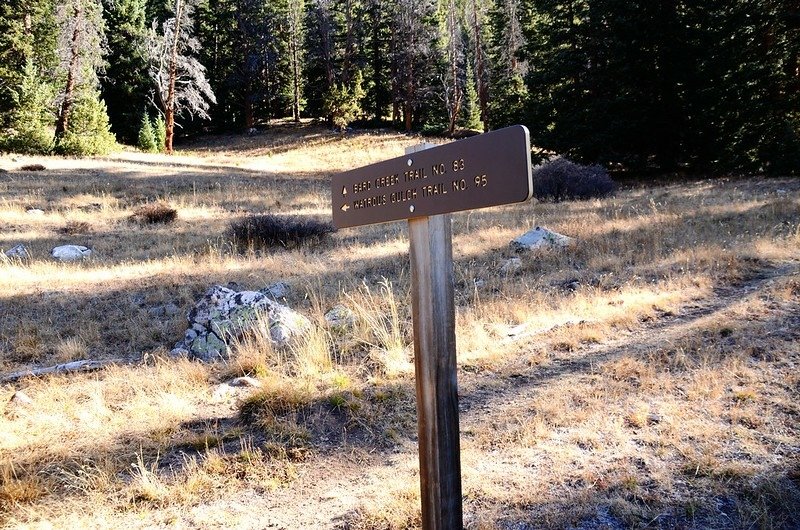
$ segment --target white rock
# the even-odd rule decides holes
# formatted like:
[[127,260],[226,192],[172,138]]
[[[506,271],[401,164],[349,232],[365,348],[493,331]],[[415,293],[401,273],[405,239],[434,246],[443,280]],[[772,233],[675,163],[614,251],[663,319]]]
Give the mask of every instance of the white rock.
[[232,380],[228,384],[232,387],[247,387],[258,388],[262,386],[261,382],[257,379],[252,377],[242,376],[244,377],[238,377]]
[[60,261],[77,261],[87,258],[91,255],[92,250],[85,246],[77,245],[64,245],[55,247],[51,251],[51,256]]
[[25,212],[29,215],[37,216],[41,216],[45,214],[44,210],[43,210],[36,208],[31,208]]
[[9,258],[26,258],[30,257],[30,253],[24,245],[18,244],[5,252],[5,256]]
[[511,242],[511,246],[517,251],[527,251],[545,248],[562,248],[570,245],[574,240],[573,238],[563,235],[557,233],[542,227],[536,227],[536,228],[518,237]]
[[9,402],[17,406],[25,407],[29,407],[34,404],[31,398],[21,391],[16,391],[12,396]]

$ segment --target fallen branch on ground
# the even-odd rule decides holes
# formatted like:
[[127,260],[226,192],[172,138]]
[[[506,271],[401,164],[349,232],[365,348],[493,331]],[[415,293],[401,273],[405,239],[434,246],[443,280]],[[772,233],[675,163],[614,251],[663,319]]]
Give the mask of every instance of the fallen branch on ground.
[[43,375],[78,372],[84,372],[98,370],[110,364],[120,363],[121,359],[103,361],[93,360],[86,360],[74,361],[53,366],[14,372],[6,375],[0,376],[0,383],[5,383],[14,382],[22,378],[32,376],[36,377]]

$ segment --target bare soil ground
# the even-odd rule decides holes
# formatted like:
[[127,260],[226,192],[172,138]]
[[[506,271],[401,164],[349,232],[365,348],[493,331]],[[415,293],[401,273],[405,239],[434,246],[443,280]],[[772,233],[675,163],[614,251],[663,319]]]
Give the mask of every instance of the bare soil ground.
[[[339,135],[316,127],[279,127],[259,137],[216,137],[190,146],[176,158],[125,152],[104,160],[0,157],[0,250],[23,242],[32,257],[0,262],[0,373],[79,359],[118,359],[123,362],[93,373],[29,378],[0,386],[0,528],[162,528],[398,529],[418,527],[419,504],[406,233],[402,223],[342,231],[317,245],[268,251],[236,248],[226,234],[230,223],[249,213],[280,213],[326,219],[329,215],[328,179],[332,173],[392,156],[420,140],[388,132]],[[798,178],[715,178],[687,183],[627,186],[610,199],[556,204],[531,203],[454,215],[454,236],[465,525],[469,529],[800,528],[800,183]],[[234,282],[242,289],[257,289],[279,280],[292,286],[285,302],[321,324],[323,312],[340,303],[359,317],[349,331],[320,331],[292,350],[276,351],[258,337],[235,345],[231,361],[208,366],[165,355],[185,329],[184,314],[211,284]],[[576,245],[563,250],[523,255],[519,271],[500,272],[511,256],[508,240],[539,224],[576,238]],[[164,200],[178,211],[172,224],[145,226],[129,220],[138,205]],[[78,264],[56,264],[47,256],[52,245],[69,242],[92,246],[95,256]],[[261,388],[230,388],[221,384],[243,373],[259,379]],[[29,162],[45,165],[45,171],[20,170]],[[181,310],[169,316],[162,309],[169,303]]]

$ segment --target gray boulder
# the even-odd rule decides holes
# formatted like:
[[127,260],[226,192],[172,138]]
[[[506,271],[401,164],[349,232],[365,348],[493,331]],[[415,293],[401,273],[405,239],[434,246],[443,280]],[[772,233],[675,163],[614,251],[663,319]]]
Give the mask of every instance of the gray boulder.
[[190,311],[188,315],[189,326],[182,341],[178,342],[172,352],[175,355],[182,355],[208,362],[228,358],[229,352],[227,342],[232,338],[239,337],[259,319],[267,319],[270,332],[270,339],[278,346],[283,346],[309,329],[311,324],[308,319],[275,301],[265,293],[257,291],[236,291],[219,285],[210,288]]
[[92,255],[92,250],[86,246],[78,245],[64,245],[55,247],[51,251],[51,256],[57,260],[66,262],[73,261],[78,261],[87,258]]
[[9,258],[17,258],[22,259],[30,257],[30,254],[27,248],[23,244],[18,244],[11,248],[5,252],[5,256]]
[[542,227],[536,227],[536,228],[518,237],[511,242],[512,249],[518,252],[551,248],[549,249],[561,248],[569,246],[574,240],[573,238],[557,233]]

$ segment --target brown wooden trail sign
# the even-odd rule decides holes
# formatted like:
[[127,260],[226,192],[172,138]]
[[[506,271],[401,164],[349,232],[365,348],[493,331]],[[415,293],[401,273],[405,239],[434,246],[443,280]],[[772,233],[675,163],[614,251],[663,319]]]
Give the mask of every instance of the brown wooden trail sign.
[[335,175],[332,180],[333,225],[338,228],[357,226],[447,213],[526,201],[532,196],[529,137],[528,129],[523,126],[513,126],[507,128],[438,146]]
[[433,148],[426,145],[408,149],[405,156],[371,165],[335,176],[332,181],[334,225],[339,228],[404,219],[408,219],[412,281],[412,305],[419,446],[422,523],[423,530],[457,530],[463,528],[457,384],[453,265],[450,212],[526,201],[532,194],[530,151],[528,130],[522,126],[515,126]]

